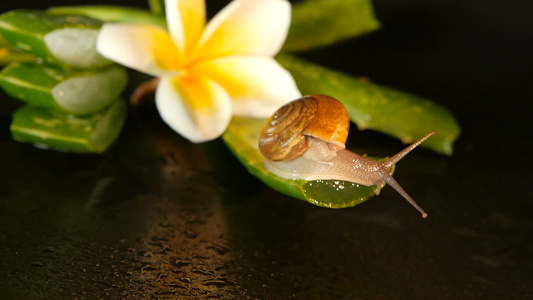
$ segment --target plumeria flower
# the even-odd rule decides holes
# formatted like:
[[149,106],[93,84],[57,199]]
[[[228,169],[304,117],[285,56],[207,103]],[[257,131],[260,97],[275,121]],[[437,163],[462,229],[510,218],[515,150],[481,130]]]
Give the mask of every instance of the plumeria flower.
[[285,41],[290,23],[291,10],[290,3],[285,0],[234,0],[206,24],[205,0],[166,0],[165,5],[168,31],[156,26],[145,24],[106,24],[102,27],[97,42],[97,49],[104,56],[123,65],[160,78],[155,95],[157,108],[163,120],[174,130],[192,142],[202,142],[217,138],[225,131],[233,115],[256,117],[268,117],[283,104],[301,96],[290,74],[273,59]]

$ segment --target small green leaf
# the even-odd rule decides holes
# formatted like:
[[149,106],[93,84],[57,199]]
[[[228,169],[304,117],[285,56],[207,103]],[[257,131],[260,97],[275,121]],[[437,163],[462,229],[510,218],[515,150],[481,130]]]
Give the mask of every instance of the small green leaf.
[[374,15],[372,4],[371,0],[308,0],[293,5],[291,24],[287,39],[282,49],[283,52],[299,51],[321,46],[325,46],[342,40],[359,36],[373,31],[379,29],[380,25]]
[[224,134],[223,138],[228,147],[237,158],[248,170],[253,175],[275,190],[285,194],[311,203],[318,206],[333,208],[343,208],[357,205],[365,201],[375,195],[376,186],[363,186],[349,182],[334,180],[321,180],[315,181],[293,180],[285,179],[274,175],[266,170],[263,164],[264,159],[258,149],[258,140],[263,127],[267,120],[263,119],[242,118],[234,117],[231,123]]
[[94,19],[82,16],[54,16],[41,11],[31,10],[15,10],[4,13],[0,17],[0,30],[6,40],[14,46],[22,50],[33,54],[52,64],[58,64],[68,68],[89,68],[102,67],[112,63],[100,55],[96,50],[95,45],[97,36],[102,22]]
[[124,100],[114,101],[114,104],[106,110],[97,114],[82,116],[76,116],[53,109],[29,105],[25,105],[14,113],[12,123],[10,128],[12,136],[17,141],[34,144],[41,147],[57,149],[65,151],[102,153],[110,146],[120,133],[126,116],[126,105]]
[[425,142],[421,146],[450,156],[453,151],[453,144],[460,134],[460,128],[454,116],[444,107],[428,100],[403,92],[380,86],[373,83],[322,67],[288,55],[281,55],[276,58],[280,64],[292,74],[302,94],[324,94],[337,98],[345,105],[352,120],[360,130],[371,129],[399,138],[403,143],[411,143],[419,139],[432,130],[436,131],[435,136]]
[[53,7],[48,9],[48,13],[55,15],[80,15],[89,17],[106,22],[116,22],[139,23],[143,23],[155,25],[166,29],[167,27],[164,15],[157,15],[147,10],[128,7],[105,5],[100,6],[94,5],[96,6],[71,6]]
[[80,71],[75,71],[49,67],[35,63],[20,63],[16,62],[8,65],[0,72],[0,86],[10,95],[30,104],[58,109],[75,114],[89,114],[97,112],[105,108],[117,99],[126,85],[127,81],[127,74],[124,68],[118,65],[112,65],[106,68]]

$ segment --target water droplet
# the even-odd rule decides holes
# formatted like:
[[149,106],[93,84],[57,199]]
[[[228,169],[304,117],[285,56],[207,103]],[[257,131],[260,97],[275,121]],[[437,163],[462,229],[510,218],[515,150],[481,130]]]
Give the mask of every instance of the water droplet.
[[153,266],[148,264],[149,265],[146,265],[142,267],[141,268],[141,275],[142,275],[144,271],[152,271],[157,269],[157,268]]
[[178,280],[185,283],[189,283],[191,284],[193,283],[191,279],[189,278],[178,278]]
[[186,230],[184,233],[187,238],[195,238],[199,235],[197,233],[191,230]]
[[165,242],[169,242],[169,239],[165,237],[161,237],[155,236],[150,239],[154,242],[164,241]]
[[159,291],[155,293],[158,295],[173,295],[179,292],[177,291]]
[[186,272],[180,270],[172,269],[171,270],[172,272],[176,274],[181,275],[186,274]]
[[197,269],[192,269],[191,272],[202,275],[214,276],[216,274],[206,271],[207,270]]
[[181,267],[190,265],[193,263],[189,261],[182,261],[176,260],[172,262],[171,263],[171,264],[177,267]]
[[144,257],[152,257],[153,255],[154,254],[150,251],[144,251],[138,254],[141,256]]
[[101,283],[109,287],[117,287],[117,286],[111,283],[101,280],[97,280],[97,282]]
[[216,279],[214,280],[209,280],[202,282],[202,285],[208,286],[212,286],[223,287],[229,285],[230,283],[224,280]]
[[170,287],[174,288],[187,289],[189,288],[185,286],[180,284],[166,284],[164,285]]
[[44,265],[44,263],[42,262],[34,262],[30,264],[30,266],[35,267],[43,267]]
[[215,243],[209,242],[208,241],[209,245],[208,247],[207,245],[207,249],[211,249],[215,251],[217,254],[222,255],[226,254],[229,250],[229,249]]

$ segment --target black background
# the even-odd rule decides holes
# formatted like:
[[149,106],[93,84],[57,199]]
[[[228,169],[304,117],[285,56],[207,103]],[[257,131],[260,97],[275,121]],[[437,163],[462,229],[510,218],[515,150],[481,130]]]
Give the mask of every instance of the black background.
[[[0,289],[6,299],[96,298],[269,299],[533,299],[533,241],[531,169],[532,136],[530,126],[532,106],[533,1],[422,1],[376,0],[375,9],[383,29],[365,37],[300,55],[304,58],[353,75],[369,77],[374,82],[427,97],[449,108],[456,115],[463,131],[450,158],[419,149],[400,162],[395,177],[430,215],[425,220],[390,188],[385,188],[380,196],[352,209],[334,210],[321,208],[275,193],[247,174],[219,140],[193,146],[166,128],[150,103],[131,109],[126,127],[118,142],[104,156],[68,154],[37,149],[11,140],[8,130],[11,114],[20,103],[1,93],[0,98]],[[376,156],[392,155],[403,147],[400,142],[375,132],[352,130],[348,144]],[[1,1],[0,12],[16,8],[44,8],[73,1]],[[144,1],[112,1],[117,4],[145,7]],[[131,89],[146,76],[132,72]],[[207,1],[213,12],[225,3]]]

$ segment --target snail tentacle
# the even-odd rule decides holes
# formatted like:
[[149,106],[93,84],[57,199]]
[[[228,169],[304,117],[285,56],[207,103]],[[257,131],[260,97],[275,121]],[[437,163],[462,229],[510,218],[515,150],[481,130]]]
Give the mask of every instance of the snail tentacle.
[[435,131],[432,131],[416,142],[410,145],[400,152],[389,158],[384,162],[384,165],[387,166],[391,167],[404,157],[410,152],[417,147],[428,138],[436,133]]

